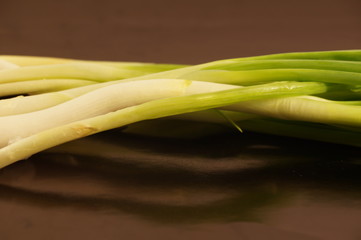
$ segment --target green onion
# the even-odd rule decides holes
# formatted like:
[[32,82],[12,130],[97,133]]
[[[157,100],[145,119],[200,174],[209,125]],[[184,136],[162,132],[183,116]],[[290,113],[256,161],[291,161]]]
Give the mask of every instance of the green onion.
[[238,71],[256,70],[265,69],[308,69],[331,70],[335,71],[356,72],[361,73],[361,61],[359,62],[328,60],[313,60],[301,59],[303,60],[295,59],[288,60],[282,59],[274,59],[270,60],[256,60],[242,61],[234,62],[233,64],[225,63],[216,64],[212,66],[204,68],[206,70],[210,69]]
[[[18,56],[0,56],[0,96],[16,95],[11,98],[0,100],[0,167],[4,167],[12,163],[54,146],[100,132],[124,126],[145,120],[169,117],[190,118],[200,121],[228,122],[231,127],[248,131],[253,131],[290,136],[357,146],[361,146],[361,95],[359,90],[361,85],[361,50],[344,51],[313,52],[305,53],[290,53],[224,60],[191,66],[167,64],[154,64],[99,61],[89,61],[54,58]],[[210,117],[206,110],[221,111],[216,117]]]
[[327,60],[332,60],[353,61],[361,61],[361,50],[340,50],[336,51],[329,51],[309,52],[305,52],[285,53],[275,54],[260,56],[244,58],[241,58],[245,60],[256,59],[306,59]]
[[[276,96],[287,96],[309,94],[322,92],[326,90],[325,86],[320,83],[300,83],[288,82],[286,83],[275,83],[249,87],[218,91],[213,93],[193,94],[194,88],[189,96],[167,98],[151,101],[114,111],[111,106],[107,106],[109,111],[106,115],[101,112],[91,112],[89,116],[99,114],[98,116],[87,118],[89,117],[88,111],[84,110],[81,117],[86,119],[75,121],[68,121],[71,123],[65,123],[68,119],[64,122],[60,119],[56,124],[60,125],[56,128],[53,123],[49,123],[49,118],[54,118],[53,114],[35,112],[34,115],[23,116],[14,114],[14,118],[8,117],[3,117],[3,122],[0,122],[3,134],[0,139],[0,145],[4,146],[0,150],[0,167],[6,166],[14,162],[28,157],[35,153],[60,144],[69,141],[136,122],[144,120],[203,110],[211,108],[219,107],[242,101],[257,99],[268,98]],[[183,87],[178,85],[175,89],[169,89],[166,94],[170,91],[185,91],[184,87],[192,83],[188,81],[177,81],[175,83],[181,83]],[[9,129],[9,125],[14,124],[14,121],[18,121],[16,124],[24,123],[21,129]],[[33,126],[28,126],[28,120],[34,117],[38,122]],[[198,91],[203,92],[205,84],[200,83]],[[82,103],[93,98],[91,98],[81,99]],[[100,97],[103,93],[97,93]],[[77,115],[80,113],[76,112],[73,114]],[[77,116],[70,116],[71,119]],[[58,112],[54,110],[54,115]],[[44,123],[49,125],[44,127]],[[74,106],[79,105],[75,102]],[[172,85],[174,81],[170,81]]]

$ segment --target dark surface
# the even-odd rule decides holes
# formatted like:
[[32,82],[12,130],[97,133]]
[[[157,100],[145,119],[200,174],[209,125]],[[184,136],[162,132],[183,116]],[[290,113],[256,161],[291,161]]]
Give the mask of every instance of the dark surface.
[[213,135],[205,138],[187,139],[172,139],[139,136],[112,131],[64,145],[34,156],[29,160],[17,163],[2,170],[0,177],[0,210],[3,215],[0,219],[2,239],[66,239],[70,238],[103,239],[301,239],[359,239],[361,216],[361,188],[359,148],[341,146],[254,134],[237,134]]
[[[218,134],[192,139],[174,139],[139,136],[112,131],[61,146],[0,170],[0,239],[245,239],[300,239],[354,240],[361,239],[361,160],[359,148],[254,134]],[[219,59],[291,51],[350,49],[361,48],[361,2],[356,0],[330,1],[238,1],[234,0],[212,1],[139,1],[39,1],[1,0],[0,5],[0,54],[18,54],[129,61],[162,62],[192,64]]]

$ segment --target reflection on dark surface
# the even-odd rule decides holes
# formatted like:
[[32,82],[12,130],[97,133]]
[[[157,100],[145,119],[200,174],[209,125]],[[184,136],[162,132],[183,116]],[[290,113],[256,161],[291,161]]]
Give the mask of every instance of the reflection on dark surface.
[[[192,139],[177,139],[149,137],[112,131],[63,145],[1,170],[0,179],[0,207],[6,203],[33,209],[38,208],[61,212],[68,208],[75,212],[88,212],[94,217],[99,215],[124,216],[132,216],[141,221],[172,226],[208,224],[231,224],[239,222],[252,222],[277,226],[289,220],[287,231],[300,233],[301,237],[296,239],[318,239],[311,236],[337,237],[347,231],[348,235],[343,239],[357,239],[360,233],[354,222],[360,221],[361,206],[360,202],[361,190],[360,180],[361,160],[358,148],[254,134],[224,134]],[[310,230],[302,224],[307,217],[308,209],[318,216],[314,221],[323,221],[320,228]],[[335,217],[343,220],[337,223],[339,229],[321,228],[334,225]],[[325,213],[325,209],[332,209],[326,211],[329,216],[321,217]],[[15,224],[14,228],[23,228]]]

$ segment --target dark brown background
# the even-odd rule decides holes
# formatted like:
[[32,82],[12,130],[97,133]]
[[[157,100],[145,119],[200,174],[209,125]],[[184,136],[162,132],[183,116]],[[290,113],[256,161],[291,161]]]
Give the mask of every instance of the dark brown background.
[[271,1],[267,0],[157,0],[150,1],[140,0],[125,1],[105,0],[101,1],[87,0],[57,1],[36,0],[32,1],[18,0],[1,0],[0,5],[0,53],[8,54],[40,55],[97,59],[184,63],[191,64],[218,59],[290,51],[330,50],[361,48],[361,18],[360,14],[361,4],[359,0],[314,0],[310,1],[284,0]]
[[[97,137],[79,141],[66,145],[70,153],[57,150],[37,155],[0,171],[0,240],[27,239],[232,239],[352,240],[361,239],[360,150],[355,148],[260,135],[236,135],[194,140],[171,140],[156,138],[138,137],[111,132]],[[361,0],[268,1],[264,0],[158,0],[104,1],[78,0],[67,1],[23,0],[0,0],[0,54],[38,55],[90,59],[194,64],[218,59],[292,51],[361,49]],[[95,153],[100,156],[87,157],[81,150],[95,149],[105,143],[112,144]]]

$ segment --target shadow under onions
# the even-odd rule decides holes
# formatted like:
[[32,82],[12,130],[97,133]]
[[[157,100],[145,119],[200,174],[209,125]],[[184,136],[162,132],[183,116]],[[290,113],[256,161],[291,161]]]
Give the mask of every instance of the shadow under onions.
[[259,211],[267,211],[289,203],[297,193],[309,189],[319,189],[326,199],[330,195],[342,198],[359,199],[361,192],[359,173],[361,169],[359,148],[250,133],[216,133],[202,137],[190,138],[177,138],[146,136],[114,130],[65,144],[34,156],[29,160],[20,162],[2,170],[0,177],[1,199],[9,199],[42,207],[67,207],[95,211],[105,211],[131,214],[153,221],[167,223],[188,223],[246,221],[262,221]]

